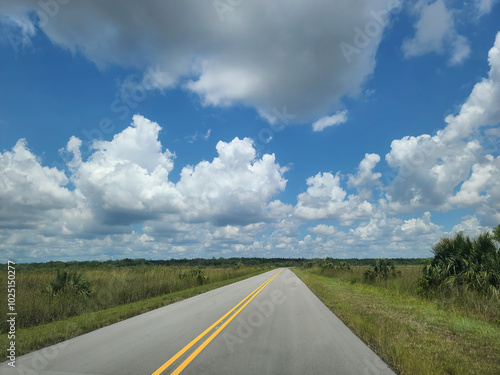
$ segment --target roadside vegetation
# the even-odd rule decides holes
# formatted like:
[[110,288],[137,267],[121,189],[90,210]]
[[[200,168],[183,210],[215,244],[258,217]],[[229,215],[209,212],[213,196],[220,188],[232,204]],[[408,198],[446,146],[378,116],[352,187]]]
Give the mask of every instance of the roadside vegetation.
[[341,262],[330,258],[306,264],[302,268],[294,270],[312,291],[349,327],[400,374],[500,374],[500,225],[492,233],[483,233],[475,239],[459,234],[451,238],[443,238],[433,248],[434,258],[421,261],[421,265],[401,265],[389,259],[372,260],[372,265],[341,265]]
[[[149,265],[143,260],[129,260],[103,263],[97,262],[53,262],[52,267],[45,264],[18,264],[16,268],[16,342],[17,356],[70,338],[148,311],[269,270],[269,266],[244,265],[241,261],[224,262],[223,266],[201,266],[199,262],[186,260],[176,265]],[[5,319],[0,324],[0,338],[3,343],[7,342],[8,325]],[[7,303],[1,305],[1,316],[7,316]],[[0,352],[0,361],[5,360],[7,351]],[[6,271],[2,270],[0,274],[2,280],[6,281]]]
[[[147,266],[134,266],[130,267],[88,269],[70,268],[66,270],[55,269],[47,269],[17,272],[16,277],[17,296],[16,305],[18,329],[52,322],[85,313],[103,310],[116,306],[175,292],[199,286],[237,278],[244,275],[253,274],[259,269],[255,267],[236,267],[218,268]],[[2,322],[1,327],[2,333],[6,332],[6,322]]]

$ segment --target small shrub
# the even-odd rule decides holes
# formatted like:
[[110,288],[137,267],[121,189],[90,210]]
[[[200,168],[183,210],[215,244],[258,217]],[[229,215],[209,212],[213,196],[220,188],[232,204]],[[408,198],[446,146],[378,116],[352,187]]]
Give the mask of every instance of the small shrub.
[[[339,263],[332,258],[328,257],[326,257],[320,264],[322,272],[326,270],[339,270],[348,271],[352,270],[348,262],[344,261],[343,261]],[[308,267],[306,263],[306,269],[313,265],[311,262],[307,262],[312,264]]]
[[183,272],[179,274],[179,278],[182,279],[195,279],[198,285],[201,285],[209,280],[205,273],[201,268],[197,267],[192,269],[187,272]]
[[335,260],[329,257],[325,257],[327,258],[324,258],[320,265],[321,267],[321,271],[323,272],[326,270],[331,270],[335,268]]
[[344,261],[340,263],[338,267],[339,269],[349,271],[351,270],[351,268],[348,262]]
[[75,271],[62,271],[58,270],[55,277],[46,288],[46,291],[51,295],[56,295],[62,293],[68,293],[72,295],[76,295],[84,297],[89,297],[92,293],[89,282],[85,278],[84,273],[78,273]]
[[375,259],[375,264],[366,270],[363,275],[365,281],[369,281],[372,282],[378,279],[387,279],[395,277],[400,276],[401,272],[396,270],[395,266],[392,260],[386,259]]

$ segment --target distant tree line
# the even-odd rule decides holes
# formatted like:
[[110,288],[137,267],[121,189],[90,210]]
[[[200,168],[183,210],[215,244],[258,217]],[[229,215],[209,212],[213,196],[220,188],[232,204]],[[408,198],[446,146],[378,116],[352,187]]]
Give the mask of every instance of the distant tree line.
[[[203,258],[187,259],[149,260],[143,258],[133,259],[128,258],[116,260],[96,261],[98,260],[86,261],[53,261],[33,263],[18,263],[18,270],[41,269],[88,268],[113,268],[117,267],[150,266],[177,266],[200,267],[230,267],[253,266],[286,267],[296,267],[307,266],[307,264],[317,264],[324,263],[326,259],[330,262],[336,264],[348,264],[353,266],[360,265],[373,265],[374,259],[361,259],[355,258],[345,259],[322,258],[273,258],[251,257],[238,257],[224,258],[223,257],[207,259]],[[424,265],[428,259],[414,258],[396,258],[390,260],[396,265]]]

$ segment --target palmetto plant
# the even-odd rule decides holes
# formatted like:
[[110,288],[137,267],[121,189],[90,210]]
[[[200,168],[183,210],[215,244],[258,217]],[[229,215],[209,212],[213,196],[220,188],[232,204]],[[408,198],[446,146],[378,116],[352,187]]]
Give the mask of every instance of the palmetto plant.
[[347,261],[343,261],[339,262],[332,258],[328,257],[325,257],[320,263],[320,267],[321,265],[322,272],[326,270],[335,270],[350,271],[351,269],[350,265]]
[[185,272],[183,272],[179,274],[179,278],[182,279],[186,279],[193,278],[197,281],[198,285],[202,285],[208,281],[208,278],[202,268],[197,267]]
[[79,273],[75,271],[62,271],[58,270],[55,278],[51,281],[49,285],[46,289],[51,295],[56,295],[62,293],[67,293],[84,297],[89,297],[92,293],[89,282],[85,278],[84,273]]
[[392,260],[386,259],[377,259],[372,267],[366,269],[363,275],[366,281],[373,281],[376,279],[386,279],[398,276],[399,274]]
[[498,245],[500,232],[499,225],[492,234],[486,232],[473,239],[460,233],[456,234],[453,238],[442,238],[433,248],[434,257],[424,269],[424,275],[420,284],[422,290],[436,289],[440,287],[453,288],[461,287],[496,294],[500,293],[500,249]]

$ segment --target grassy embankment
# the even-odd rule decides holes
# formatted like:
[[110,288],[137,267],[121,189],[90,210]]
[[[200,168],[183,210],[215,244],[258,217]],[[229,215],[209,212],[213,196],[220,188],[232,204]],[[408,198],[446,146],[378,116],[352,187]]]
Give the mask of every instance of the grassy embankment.
[[440,292],[424,297],[418,291],[419,281],[422,277],[422,266],[401,266],[396,269],[402,272],[399,277],[365,282],[363,272],[369,267],[363,266],[353,266],[350,270],[332,269],[322,269],[316,265],[306,270],[294,269],[296,273],[323,302],[349,327],[365,342],[399,373],[404,374],[500,374],[500,300],[498,296],[487,296],[472,290],[456,292]]
[[[18,356],[154,309],[267,271],[269,267],[247,267],[206,268],[167,266],[135,266],[115,268],[80,269],[64,268],[71,275],[81,275],[80,279],[70,278],[64,283],[63,277],[59,277],[59,285],[57,284],[57,268],[47,269],[21,270],[16,273],[16,310],[17,314],[16,352]],[[4,346],[7,342],[7,324],[4,320],[0,325],[0,340],[3,344],[0,354],[0,361],[6,360],[6,352]],[[6,286],[6,271],[0,271],[0,279]],[[7,305],[5,302],[0,308],[0,314],[5,317]]]

